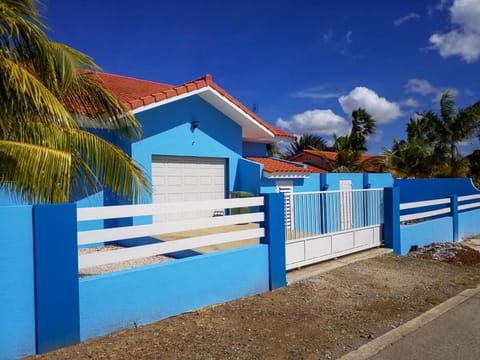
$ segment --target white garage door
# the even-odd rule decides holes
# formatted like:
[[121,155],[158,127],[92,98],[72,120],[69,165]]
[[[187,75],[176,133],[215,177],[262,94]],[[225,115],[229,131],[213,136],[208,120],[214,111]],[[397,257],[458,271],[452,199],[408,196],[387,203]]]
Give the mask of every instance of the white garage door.
[[[178,157],[172,156],[153,156],[152,161],[152,197],[153,203],[160,203],[200,200],[225,199],[225,159],[217,158]],[[201,216],[213,216],[213,211],[207,212],[197,213],[189,212],[187,208],[184,214],[179,214],[183,219]],[[162,219],[155,219],[156,222]]]

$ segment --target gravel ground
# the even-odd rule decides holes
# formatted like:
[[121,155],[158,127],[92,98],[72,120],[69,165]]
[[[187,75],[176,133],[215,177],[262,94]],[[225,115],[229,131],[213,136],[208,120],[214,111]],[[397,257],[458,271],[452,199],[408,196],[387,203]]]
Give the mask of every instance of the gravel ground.
[[32,359],[240,359],[335,359],[415,317],[436,305],[466,289],[477,286],[480,282],[480,264],[433,260],[429,255],[400,257],[390,254],[358,262],[316,276],[275,291],[206,308],[174,317],[149,325],[121,331],[102,337],[94,338],[77,345],[52,352]]

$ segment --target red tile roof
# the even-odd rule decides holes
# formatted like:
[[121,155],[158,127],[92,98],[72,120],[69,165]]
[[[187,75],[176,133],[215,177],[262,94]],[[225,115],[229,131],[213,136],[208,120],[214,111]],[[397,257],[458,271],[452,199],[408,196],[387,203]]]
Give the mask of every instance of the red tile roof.
[[303,163],[305,164],[308,171],[312,173],[327,173],[328,171],[319,167],[313,165],[308,163]]
[[[336,152],[324,151],[320,151],[320,153],[324,155],[328,160],[333,161],[336,159]],[[373,157],[375,157],[375,155],[366,154],[362,154],[360,158],[360,162],[364,161]],[[315,156],[319,156],[318,153],[318,151],[308,149],[304,149],[303,152]]]
[[106,73],[96,73],[104,83],[105,87],[113,93],[130,111],[153,103],[162,101],[176,96],[194,91],[205,87],[209,87],[213,89],[245,112],[256,121],[270,131],[276,136],[283,137],[295,138],[295,136],[266,122],[229,94],[212,80],[212,76],[208,74],[202,77],[177,86],[159,83]]
[[246,157],[247,159],[264,165],[264,171],[271,173],[278,172],[286,172],[307,173],[311,172],[306,168],[301,165],[302,164],[295,165],[281,160],[269,158]]

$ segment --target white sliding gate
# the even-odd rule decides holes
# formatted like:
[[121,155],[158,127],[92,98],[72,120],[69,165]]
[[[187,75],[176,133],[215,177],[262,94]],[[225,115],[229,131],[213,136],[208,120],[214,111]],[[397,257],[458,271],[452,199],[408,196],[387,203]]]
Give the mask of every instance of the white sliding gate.
[[383,207],[383,189],[367,189],[363,190],[349,190],[314,192],[289,194],[288,204],[292,209],[292,216],[291,223],[286,225],[286,264],[287,270],[334,258],[381,245],[382,241]]

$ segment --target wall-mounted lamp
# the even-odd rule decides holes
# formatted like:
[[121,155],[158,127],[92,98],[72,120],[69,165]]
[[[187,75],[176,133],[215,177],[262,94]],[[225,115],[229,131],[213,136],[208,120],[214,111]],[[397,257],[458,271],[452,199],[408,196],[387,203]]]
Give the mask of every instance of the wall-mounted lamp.
[[196,128],[197,129],[199,126],[199,122],[200,121],[196,120],[192,122],[191,125],[191,132],[194,132]]
[[325,184],[322,188],[323,191],[327,191],[329,188],[329,184]]
[[370,189],[371,188],[371,184],[369,183],[368,182],[365,186],[366,189]]

